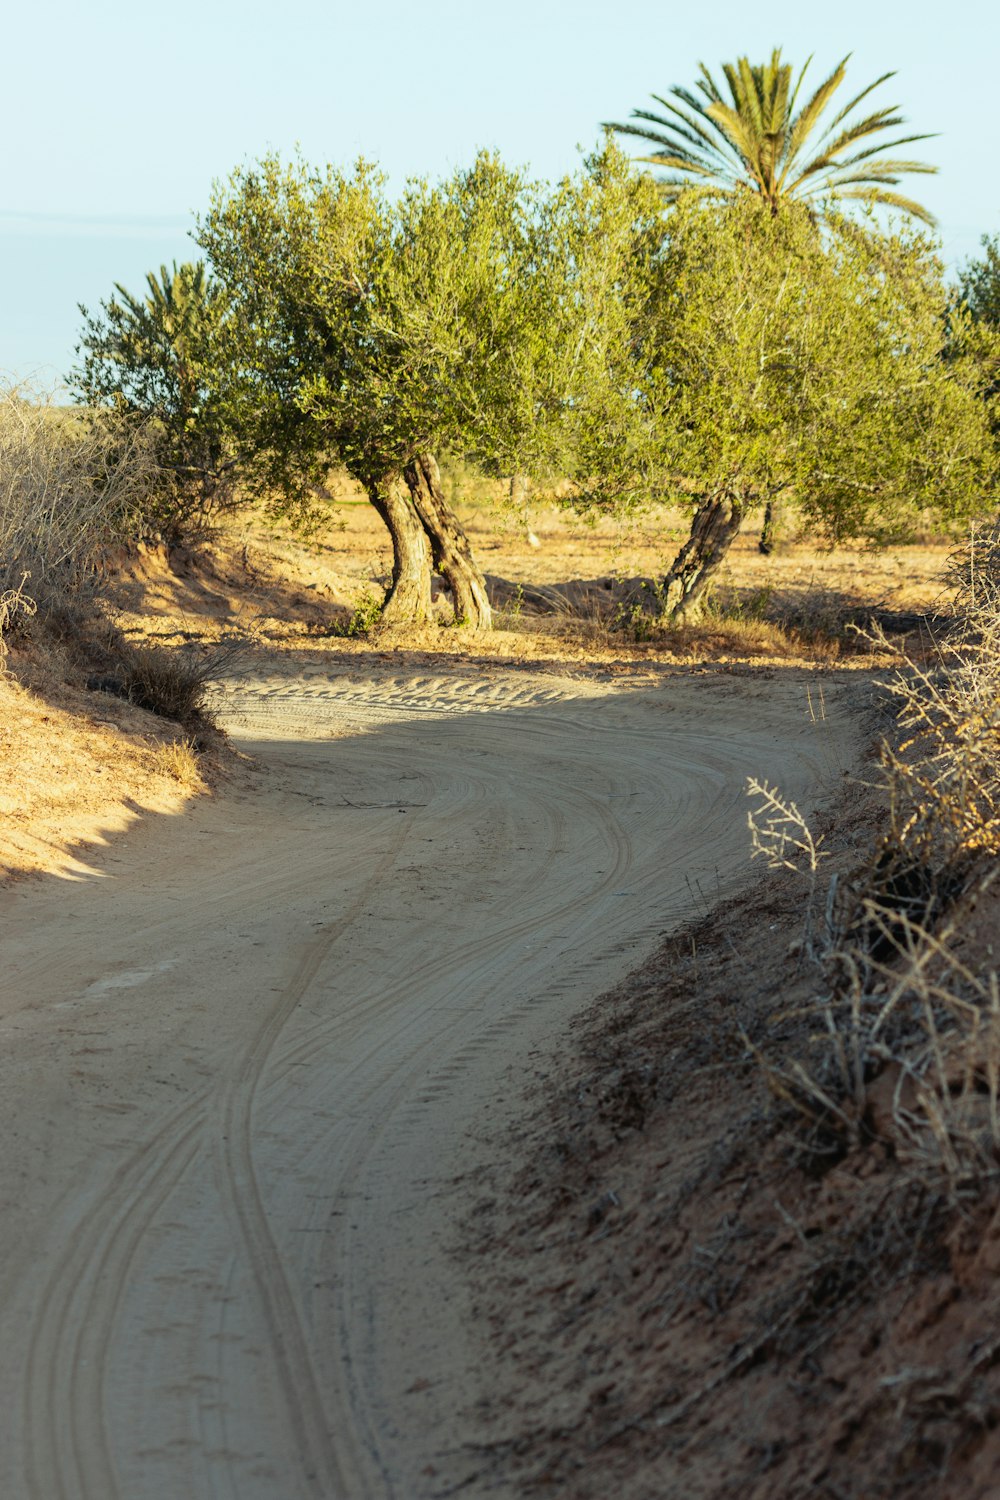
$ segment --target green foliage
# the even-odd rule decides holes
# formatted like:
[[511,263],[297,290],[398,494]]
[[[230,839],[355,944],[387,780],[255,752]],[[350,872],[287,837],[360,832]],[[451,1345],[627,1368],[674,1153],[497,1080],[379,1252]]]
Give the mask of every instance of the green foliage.
[[646,590],[646,599],[618,605],[613,618],[613,628],[639,645],[654,640],[661,629],[657,619],[664,612],[665,602],[657,585]]
[[954,518],[978,509],[996,467],[970,358],[944,360],[946,293],[932,244],[911,231],[887,234],[833,215],[821,229],[801,205],[774,216],[758,196],[745,191],[723,208],[694,195],[681,197],[670,214],[666,240],[649,270],[647,299],[632,327],[633,358],[615,373],[619,389],[629,388],[633,414],[628,440],[638,452],[652,493],[697,509],[722,494],[736,500],[744,513],[777,496],[793,498],[808,521],[831,541],[861,536],[884,543],[900,533],[924,507]]
[[547,446],[555,472],[571,480],[579,509],[597,505],[627,508],[648,500],[654,490],[657,412],[646,397],[655,360],[648,336],[650,313],[661,290],[657,273],[664,237],[663,219],[654,185],[633,171],[621,151],[609,140],[601,152],[587,159],[583,173],[563,180],[546,200],[542,216],[542,241],[546,245],[543,312],[539,319],[546,349],[543,365],[551,398],[540,406],[542,442]]
[[664,200],[674,203],[682,193],[693,191],[715,201],[730,201],[749,186],[775,211],[787,201],[803,201],[814,207],[853,199],[890,206],[931,224],[934,220],[922,205],[891,191],[904,173],[935,173],[936,167],[891,155],[898,147],[929,138],[925,135],[905,135],[871,146],[869,138],[893,132],[905,123],[896,106],[882,107],[858,117],[855,112],[879,86],[896,75],[887,72],[859,93],[824,123],[826,111],[846,74],[846,57],[804,104],[797,108],[808,62],[793,82],[793,71],[776,48],[768,63],[753,67],[745,56],[723,67],[730,103],[703,62],[696,92],[676,85],[664,96],[652,96],[662,111],[634,110],[632,118],[639,124],[613,124],[611,130],[649,142],[657,149],[639,159],[675,174],[658,180]]
[[982,258],[970,260],[960,272],[958,287],[949,311],[949,358],[963,359],[977,374],[979,391],[985,402],[993,432],[1000,435],[1000,237],[984,237],[982,241],[983,253]]
[[377,597],[366,588],[363,592],[343,632],[348,638],[366,637],[375,630],[381,619],[383,608],[383,600]]
[[514,588],[508,601],[497,614],[497,620],[506,628],[516,628],[522,617],[525,598],[523,584],[517,583]]
[[146,426],[159,477],[148,496],[147,525],[169,536],[199,528],[211,513],[236,504],[238,482],[245,477],[238,449],[222,417],[217,396],[216,343],[218,328],[225,314],[225,300],[219,287],[209,279],[203,262],[162,268],[147,276],[148,295],[138,299],[121,286],[93,317],[81,306],[85,322],[77,352],[84,358],[71,377],[79,400],[96,409],[111,407]]
[[232,364],[242,372],[242,421],[264,425],[267,445],[280,452],[282,422],[303,445],[332,454],[371,492],[383,486],[420,452],[445,450],[491,477],[518,472],[543,481],[566,471],[568,445],[579,437],[583,415],[593,424],[622,419],[622,392],[610,388],[605,374],[610,352],[629,336],[632,263],[639,234],[659,238],[656,193],[630,172],[622,154],[610,146],[578,176],[548,193],[486,153],[439,185],[414,181],[394,204],[375,170],[362,162],[351,175],[271,158],[239,171],[218,191],[200,229],[200,240],[232,299],[227,329]]
[[972,259],[959,271],[959,287],[961,299],[976,324],[986,323],[1000,329],[1000,236],[983,236],[981,242],[983,254],[979,259]]

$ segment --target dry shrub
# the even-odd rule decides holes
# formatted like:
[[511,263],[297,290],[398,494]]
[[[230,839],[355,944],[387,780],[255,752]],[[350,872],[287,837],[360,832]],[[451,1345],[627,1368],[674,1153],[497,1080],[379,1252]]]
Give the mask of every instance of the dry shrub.
[[43,616],[99,592],[101,562],[108,549],[129,533],[140,515],[152,471],[143,434],[109,418],[99,422],[82,413],[58,407],[51,399],[17,388],[0,390],[0,596],[5,601],[0,616],[0,634],[27,619],[34,605]]
[[24,578],[17,587],[7,588],[0,592],[0,672],[4,669],[6,662],[6,638],[18,621],[30,618],[36,613],[36,604],[24,591]]
[[132,643],[112,629],[107,632],[104,657],[109,669],[89,680],[88,687],[116,695],[152,713],[183,723],[189,722],[202,711],[208,686],[225,676],[241,662],[251,648],[250,638],[242,633],[226,636],[210,648],[178,649]]
[[[897,736],[882,746],[881,763],[888,804],[887,825],[863,868],[829,887],[822,914],[815,913],[806,946],[822,983],[803,1014],[808,1035],[798,1057],[780,1058],[759,1050],[772,1090],[799,1118],[807,1152],[836,1156],[879,1138],[925,1188],[957,1201],[996,1183],[1000,1161],[997,1082],[1000,1077],[1000,1007],[996,971],[973,972],[955,952],[970,910],[993,882],[1000,845],[1000,528],[993,528],[962,550],[953,573],[959,587],[959,615],[931,666],[902,658],[887,688],[896,707]],[[784,864],[789,826],[801,831],[788,809],[775,821],[776,794],[769,788],[755,843],[776,862]],[[890,642],[876,632],[873,643],[887,651]]]

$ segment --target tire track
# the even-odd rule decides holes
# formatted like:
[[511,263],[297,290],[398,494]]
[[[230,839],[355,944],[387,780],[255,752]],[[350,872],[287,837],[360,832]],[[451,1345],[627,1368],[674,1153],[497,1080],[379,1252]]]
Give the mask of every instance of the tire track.
[[323,1497],[350,1494],[337,1450],[294,1295],[265,1210],[254,1159],[253,1121],[256,1091],[271,1054],[286,1024],[314,981],[335,943],[350,929],[377,887],[395,862],[409,833],[408,825],[401,830],[347,911],[318,938],[304,955],[282,996],[252,1041],[219,1102],[218,1148],[226,1209],[245,1246],[269,1334],[269,1348],[285,1397],[288,1422],[303,1464],[301,1472],[307,1491]]
[[103,1377],[121,1295],[141,1239],[194,1160],[205,1118],[205,1096],[175,1112],[150,1142],[114,1176],[106,1191],[74,1227],[73,1235],[42,1292],[25,1370],[27,1479],[29,1500],[117,1499],[121,1492],[107,1431]]

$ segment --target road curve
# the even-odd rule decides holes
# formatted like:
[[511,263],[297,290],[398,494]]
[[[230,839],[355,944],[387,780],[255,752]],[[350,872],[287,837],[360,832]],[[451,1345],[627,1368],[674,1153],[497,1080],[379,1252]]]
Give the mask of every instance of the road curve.
[[557,1037],[571,1015],[643,959],[670,924],[748,877],[743,781],[765,775],[805,807],[827,793],[855,756],[856,724],[842,687],[818,719],[803,677],[653,676],[644,683],[562,679],[507,669],[485,678],[459,662],[435,676],[295,666],[227,686],[218,712],[257,766],[253,783],[142,830],[95,858],[92,877],[0,891],[3,955],[0,1068],[0,1494],[8,1500],[411,1500],[440,1493],[444,1461],[465,1440],[462,1411],[489,1376],[447,1253],[456,1175],[475,1166],[484,1122],[517,1107],[518,1085],[531,1052]]

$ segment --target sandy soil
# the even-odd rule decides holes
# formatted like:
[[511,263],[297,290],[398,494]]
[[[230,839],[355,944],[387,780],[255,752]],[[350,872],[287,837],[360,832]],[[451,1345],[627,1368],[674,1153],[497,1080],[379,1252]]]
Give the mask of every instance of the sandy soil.
[[[516,1500],[555,1495],[571,1500],[911,1500],[994,1500],[1000,1490],[1000,1219],[995,1173],[983,1172],[956,1199],[931,1163],[894,1149],[888,1120],[894,1077],[885,1072],[871,1088],[871,1136],[822,1160],[802,1153],[802,1121],[778,1103],[746,1038],[774,1058],[799,1059],[815,1019],[816,971],[802,958],[804,877],[765,872],[754,888],[694,918],[621,985],[579,1016],[554,1049],[540,1048],[527,1069],[529,1105],[513,1126],[498,1131],[486,1165],[469,1178],[479,1196],[465,1220],[460,1263],[475,1285],[474,1316],[493,1329],[492,1387],[468,1415],[478,1438],[453,1457],[456,1493]],[[826,834],[827,870],[849,876],[869,858],[879,799],[853,788],[837,808],[813,824]],[[1000,901],[994,885],[965,916],[958,951],[971,972],[994,968]]]
[[11,665],[34,683],[34,692],[11,676],[0,675],[0,762],[4,775],[0,791],[0,883],[9,878],[50,872],[81,879],[93,872],[87,858],[89,849],[104,847],[143,818],[177,814],[194,794],[207,790],[203,772],[209,771],[187,747],[188,736],[177,726],[104,694],[88,694],[70,687],[50,669],[16,656]]
[[[714,616],[698,631],[677,631],[638,641],[611,626],[611,598],[602,616],[595,604],[542,616],[530,604],[531,585],[564,585],[573,581],[658,576],[684,536],[683,517],[624,527],[608,520],[589,526],[550,506],[531,514],[533,546],[521,524],[477,506],[458,507],[480,564],[490,580],[506,580],[530,591],[523,604],[511,597],[495,612],[497,629],[475,641],[451,627],[449,596],[437,590],[438,623],[422,632],[405,632],[395,644],[442,654],[553,661],[717,660],[860,661],[858,641],[845,639],[837,616],[854,606],[899,612],[932,610],[942,601],[942,580],[951,546],[943,541],[879,551],[844,548],[825,553],[806,543],[789,541],[772,557],[761,556],[753,530],[737,538],[719,583],[719,598],[737,603],[735,614]],[[133,597],[124,617],[135,633],[181,646],[234,625],[252,629],[273,649],[320,643],[345,624],[359,602],[379,598],[392,564],[387,532],[368,503],[352,503],[340,506],[333,524],[310,542],[285,527],[253,517],[232,523],[213,544],[193,554],[145,552],[129,561]],[[336,649],[364,656],[371,648],[366,641],[340,640]],[[779,628],[771,617],[794,619],[794,628]]]
[[573,676],[441,660],[421,672],[300,652],[224,693],[220,718],[257,766],[225,796],[152,820],[93,858],[91,878],[0,890],[5,947],[0,1180],[0,1494],[26,1500],[279,1500],[435,1496],[467,1468],[465,1444],[478,1438],[468,1411],[491,1387],[488,1319],[478,1320],[449,1255],[468,1207],[468,1182],[499,1122],[517,1111],[530,1056],[559,1037],[569,1018],[656,948],[664,930],[747,877],[743,778],[766,774],[806,808],[830,794],[857,756],[859,678],[825,681],[826,717],[817,722],[798,671],[730,674],[656,667],[624,678],[598,668]]

